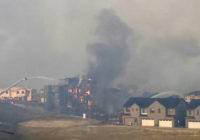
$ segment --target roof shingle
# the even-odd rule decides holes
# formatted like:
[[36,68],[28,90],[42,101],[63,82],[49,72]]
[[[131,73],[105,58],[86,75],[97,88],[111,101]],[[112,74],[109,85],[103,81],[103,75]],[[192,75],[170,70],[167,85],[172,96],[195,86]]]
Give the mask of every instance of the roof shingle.
[[187,109],[194,109],[200,105],[200,100],[198,99],[194,99],[192,100],[191,101],[191,102],[187,104]]
[[124,105],[124,107],[129,107],[134,104],[134,103],[138,105],[142,108],[147,107],[155,101],[157,101],[161,104],[167,108],[172,108],[176,107],[182,100],[184,103],[184,100],[180,98],[149,98],[137,97],[133,97],[129,99]]

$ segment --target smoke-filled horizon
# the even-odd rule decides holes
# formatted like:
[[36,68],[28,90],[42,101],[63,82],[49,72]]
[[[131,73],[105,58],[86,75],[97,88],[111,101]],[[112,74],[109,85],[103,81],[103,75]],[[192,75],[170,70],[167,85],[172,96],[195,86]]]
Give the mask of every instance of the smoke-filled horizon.
[[[199,29],[200,19],[199,14],[200,10],[198,6],[200,2],[195,0],[190,1],[184,0],[179,0],[175,1],[171,0],[162,1],[158,0],[154,0],[150,1],[142,0],[121,1],[117,0],[103,0],[98,2],[91,0],[79,1],[67,0],[49,1],[33,0],[27,1],[21,0],[15,1],[9,0],[4,1],[0,1],[0,63],[1,67],[0,76],[0,87],[6,87],[18,80],[26,76],[47,76],[55,78],[67,77],[79,74],[83,71],[87,71],[91,66],[88,60],[92,56],[88,51],[87,46],[107,46],[110,41],[115,42],[117,46],[121,46],[119,37],[124,37],[123,43],[128,49],[117,49],[115,53],[117,54],[119,50],[127,52],[127,56],[119,56],[126,59],[119,59],[119,66],[114,63],[113,67],[117,66],[111,74],[107,82],[115,83],[115,86],[119,84],[136,87],[138,92],[142,92],[146,91],[153,92],[159,92],[171,90],[182,93],[185,93],[190,91],[199,90],[200,76],[199,70],[200,66],[200,48],[199,44],[200,38],[200,27]],[[99,23],[103,23],[107,20],[106,17],[109,17],[109,13],[101,14],[103,9],[112,9],[116,19],[120,19],[129,29],[123,28],[119,31],[121,36],[116,36],[111,26],[106,31],[101,33],[101,42],[95,31],[98,27]],[[40,87],[41,84],[46,84],[46,82],[32,81],[25,85],[32,87]],[[94,49],[90,51],[97,56],[101,54],[98,49]],[[126,34],[127,30],[129,31],[133,30],[135,34]],[[106,34],[113,34],[112,38],[106,38]],[[102,67],[96,67],[96,72],[102,70]],[[107,49],[106,53],[110,54],[111,50]],[[101,15],[101,21],[98,20],[98,15]],[[109,58],[103,57],[102,62]]]

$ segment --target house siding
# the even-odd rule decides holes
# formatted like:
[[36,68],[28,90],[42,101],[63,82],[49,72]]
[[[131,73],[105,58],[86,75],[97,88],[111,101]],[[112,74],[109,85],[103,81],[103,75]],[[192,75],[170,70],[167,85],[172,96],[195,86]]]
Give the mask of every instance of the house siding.
[[168,108],[167,111],[167,115],[170,116],[176,115],[176,111],[175,108]]
[[188,127],[188,123],[191,122],[200,122],[200,105],[198,106],[194,109],[187,109],[187,110],[186,117],[187,115],[185,122],[187,129]]
[[194,117],[196,120],[200,120],[200,106],[196,107],[193,111]]
[[[124,112],[124,117],[123,115],[124,123],[125,124],[130,124],[131,121],[131,125],[142,125],[142,120],[153,120],[154,122],[154,126],[159,128],[159,120],[161,125],[161,122],[163,126],[160,126],[161,127],[173,126],[171,127],[179,126],[177,127],[183,126],[185,125],[186,107],[186,102],[182,99],[171,99],[167,98],[163,99],[155,99],[149,98],[148,102],[148,104],[143,104],[143,102],[141,99],[137,104],[137,98],[132,100],[136,103],[133,103],[129,108],[130,111],[129,114],[128,114]],[[149,99],[150,100],[152,101],[149,102]],[[130,102],[129,100],[129,104],[130,106]],[[151,121],[147,121],[145,122],[149,122]],[[126,106],[123,107],[126,108]],[[170,101],[173,100],[172,102]],[[200,112],[200,107],[199,110]]]
[[140,115],[140,108],[137,104],[133,104],[130,108],[130,115],[133,117],[139,117]]
[[[126,115],[127,113],[130,115],[126,116],[123,116],[123,123],[126,125],[136,125],[140,124],[140,117],[139,119],[140,113],[140,108],[137,104],[133,104],[128,110],[130,110],[130,112],[128,112],[126,111]],[[123,109],[125,110],[127,110],[127,109]]]
[[166,108],[157,101],[154,102],[148,107],[147,112],[147,117],[150,119],[154,119],[155,121],[155,126],[158,126],[159,124],[159,120],[161,119],[165,119],[166,117]]

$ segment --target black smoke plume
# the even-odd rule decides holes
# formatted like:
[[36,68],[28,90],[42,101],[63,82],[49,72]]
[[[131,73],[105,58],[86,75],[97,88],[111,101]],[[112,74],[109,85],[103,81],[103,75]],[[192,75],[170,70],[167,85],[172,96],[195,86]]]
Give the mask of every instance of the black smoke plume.
[[115,91],[111,89],[113,83],[116,78],[118,78],[123,71],[129,59],[129,48],[127,44],[127,38],[131,35],[132,31],[112,10],[107,10],[103,9],[100,13],[98,17],[98,25],[96,31],[97,42],[93,43],[88,46],[88,50],[91,55],[90,67],[89,72],[89,76],[91,76],[94,82],[92,86],[92,92],[94,93],[94,97],[97,105],[104,109],[107,113],[111,113],[115,110],[116,106],[115,104],[119,104],[119,99],[115,100],[117,92],[112,92]]

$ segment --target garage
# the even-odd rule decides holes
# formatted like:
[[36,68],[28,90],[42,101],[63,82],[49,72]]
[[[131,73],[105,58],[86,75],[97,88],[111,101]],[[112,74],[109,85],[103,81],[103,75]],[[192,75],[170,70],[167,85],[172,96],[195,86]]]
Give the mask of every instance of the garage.
[[173,121],[171,120],[159,120],[159,127],[165,127],[172,128],[173,126]]
[[155,125],[154,120],[152,120],[142,119],[142,126],[154,126]]
[[188,122],[188,128],[200,129],[200,122]]

